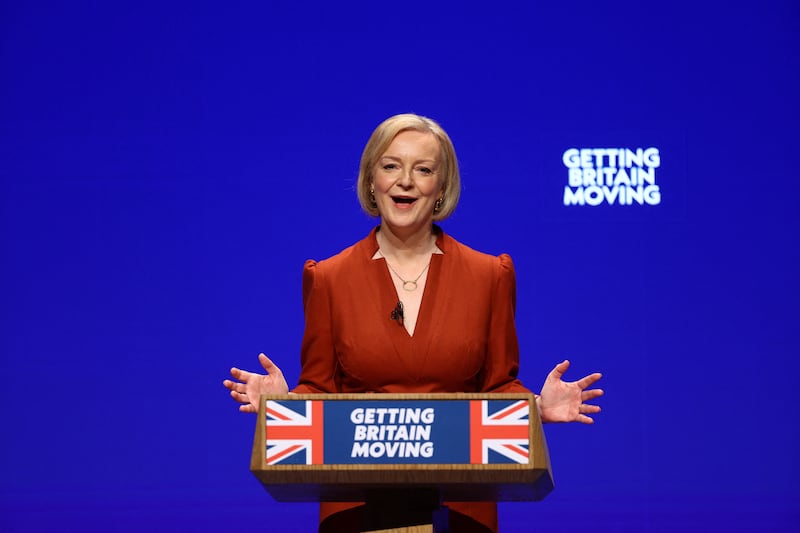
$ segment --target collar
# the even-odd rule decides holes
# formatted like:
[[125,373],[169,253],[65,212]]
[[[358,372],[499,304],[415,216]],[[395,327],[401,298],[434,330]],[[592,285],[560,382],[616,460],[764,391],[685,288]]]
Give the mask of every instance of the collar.
[[[380,225],[373,227],[370,233],[364,241],[366,246],[365,253],[368,259],[377,259],[376,254],[377,255],[379,248],[377,240],[377,234],[380,229]],[[435,244],[439,251],[433,254],[446,254],[449,242],[443,230],[437,225],[433,223],[433,232],[436,237],[436,241]]]

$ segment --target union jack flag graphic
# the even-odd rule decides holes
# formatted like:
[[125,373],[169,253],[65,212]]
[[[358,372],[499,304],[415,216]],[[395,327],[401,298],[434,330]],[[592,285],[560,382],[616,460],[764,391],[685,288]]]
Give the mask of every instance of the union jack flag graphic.
[[323,402],[301,401],[283,401],[267,400],[266,405],[266,461],[268,465],[287,464],[323,464]]
[[529,464],[529,400],[471,400],[470,405],[470,464],[499,464],[506,463]]

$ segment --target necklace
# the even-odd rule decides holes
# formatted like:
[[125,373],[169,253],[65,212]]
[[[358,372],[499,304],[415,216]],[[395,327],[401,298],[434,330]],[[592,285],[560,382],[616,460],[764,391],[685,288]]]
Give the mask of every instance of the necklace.
[[379,251],[379,252],[385,260],[387,265],[392,273],[402,282],[402,287],[405,291],[412,292],[416,290],[418,286],[418,281],[422,276],[428,269],[430,265],[430,258],[427,264],[424,268],[416,278],[412,280],[405,280],[391,265],[384,255]]

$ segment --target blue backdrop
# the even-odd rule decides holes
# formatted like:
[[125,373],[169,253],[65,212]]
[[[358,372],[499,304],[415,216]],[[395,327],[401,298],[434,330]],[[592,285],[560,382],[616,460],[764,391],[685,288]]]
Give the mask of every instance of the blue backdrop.
[[[687,2],[449,3],[308,3],[4,2],[0,7],[0,334],[2,441],[0,457],[0,531],[219,531],[223,530],[310,531],[317,524],[315,504],[275,504],[247,470],[255,417],[240,414],[220,383],[232,365],[253,369],[261,349],[276,359],[291,382],[297,381],[302,321],[300,274],[305,258],[323,259],[364,236],[375,222],[360,212],[353,187],[362,146],[373,128],[388,115],[410,111],[434,117],[451,133],[463,168],[463,202],[443,227],[459,240],[488,253],[510,252],[517,266],[522,379],[537,390],[550,368],[566,356],[574,362],[568,378],[602,370],[603,410],[594,426],[547,426],[556,490],[542,503],[501,505],[502,531],[704,531],[795,531],[800,521],[798,466],[798,248],[797,179],[800,7],[791,0],[752,4]],[[659,148],[659,205],[564,206],[568,170],[561,158],[567,148]]]

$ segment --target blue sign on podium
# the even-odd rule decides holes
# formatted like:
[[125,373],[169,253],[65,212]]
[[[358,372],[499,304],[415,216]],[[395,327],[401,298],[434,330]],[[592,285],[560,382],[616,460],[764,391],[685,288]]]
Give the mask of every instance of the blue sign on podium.
[[529,464],[530,460],[530,419],[531,401],[527,399],[410,400],[383,399],[371,395],[359,400],[322,400],[294,399],[266,400],[265,435],[267,465],[433,464],[451,465]]

